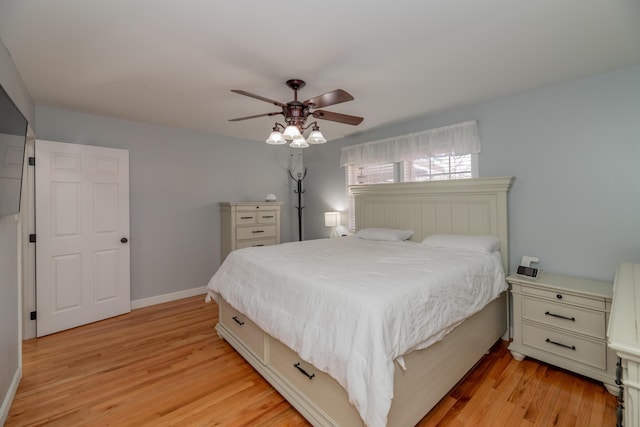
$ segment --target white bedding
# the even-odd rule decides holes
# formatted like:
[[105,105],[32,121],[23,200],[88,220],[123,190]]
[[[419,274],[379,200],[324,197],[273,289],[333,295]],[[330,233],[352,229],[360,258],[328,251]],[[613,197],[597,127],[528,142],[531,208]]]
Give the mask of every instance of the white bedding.
[[391,242],[371,241],[350,237],[296,242],[260,248],[247,248],[232,252],[209,282],[208,287],[212,295],[219,294],[230,304],[251,319],[266,332],[297,352],[301,358],[335,378],[345,389],[368,427],[385,426],[393,395],[393,361],[415,349],[425,348],[441,339],[463,320],[477,312],[507,288],[499,252],[490,253],[437,248],[410,242]]

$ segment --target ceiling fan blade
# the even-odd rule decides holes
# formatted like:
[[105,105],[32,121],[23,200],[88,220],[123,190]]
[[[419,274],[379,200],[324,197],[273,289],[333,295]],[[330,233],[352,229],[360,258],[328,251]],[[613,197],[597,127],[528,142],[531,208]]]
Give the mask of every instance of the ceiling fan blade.
[[270,112],[272,113],[267,113],[249,116],[231,119],[228,120],[231,121],[240,121],[250,119],[267,116],[272,116],[280,114],[282,114],[282,112]]
[[311,115],[315,118],[337,122],[347,124],[353,125],[357,125],[364,121],[362,117],[355,116],[338,113],[327,111],[319,110],[315,110]]
[[314,104],[312,108],[321,108],[345,102],[354,100],[354,97],[347,92],[341,89],[337,89],[321,95],[308,99],[303,102],[305,105]]
[[281,107],[285,107],[287,105],[277,101],[258,95],[242,90],[232,90],[230,91],[236,93],[250,97],[270,103]]

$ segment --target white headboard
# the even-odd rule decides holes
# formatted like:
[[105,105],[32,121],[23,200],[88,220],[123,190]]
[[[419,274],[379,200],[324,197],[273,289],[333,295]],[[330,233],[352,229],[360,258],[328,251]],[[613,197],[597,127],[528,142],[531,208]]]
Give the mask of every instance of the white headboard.
[[419,242],[430,234],[452,234],[491,235],[500,239],[502,260],[505,272],[509,272],[509,263],[507,194],[514,177],[500,177],[408,183],[351,186],[355,199],[355,220],[356,230],[368,227],[384,227],[404,229],[412,229],[414,233],[411,240]]

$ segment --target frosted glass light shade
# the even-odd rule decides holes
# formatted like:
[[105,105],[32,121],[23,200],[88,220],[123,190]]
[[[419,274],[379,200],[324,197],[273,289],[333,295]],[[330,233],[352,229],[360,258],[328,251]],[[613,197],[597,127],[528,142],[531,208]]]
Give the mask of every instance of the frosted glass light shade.
[[266,141],[267,144],[279,145],[284,144],[287,142],[279,131],[273,131],[271,133]]
[[324,213],[325,219],[325,226],[328,227],[336,227],[341,224],[340,223],[340,213],[338,212],[326,212]]
[[327,141],[319,130],[316,130],[312,131],[306,141],[310,144],[321,144],[326,142]]
[[288,125],[290,126],[287,126],[282,135],[284,139],[285,139],[289,141],[295,140],[296,137],[302,137],[301,133],[297,127],[293,125]]
[[291,142],[290,147],[297,148],[305,148],[309,147],[309,145],[301,135],[299,137],[293,138],[295,139]]

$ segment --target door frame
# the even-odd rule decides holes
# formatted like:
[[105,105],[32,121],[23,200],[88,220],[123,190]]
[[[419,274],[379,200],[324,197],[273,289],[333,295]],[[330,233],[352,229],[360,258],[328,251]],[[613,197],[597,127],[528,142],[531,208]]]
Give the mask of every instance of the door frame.
[[29,234],[35,234],[35,167],[29,165],[28,161],[29,157],[35,156],[35,132],[28,126],[23,171],[22,195],[20,216],[21,226],[21,260],[22,264],[21,273],[22,303],[22,311],[21,316],[22,322],[22,339],[25,340],[36,337],[36,321],[31,319],[30,313],[36,310],[36,262],[35,244],[29,242]]

